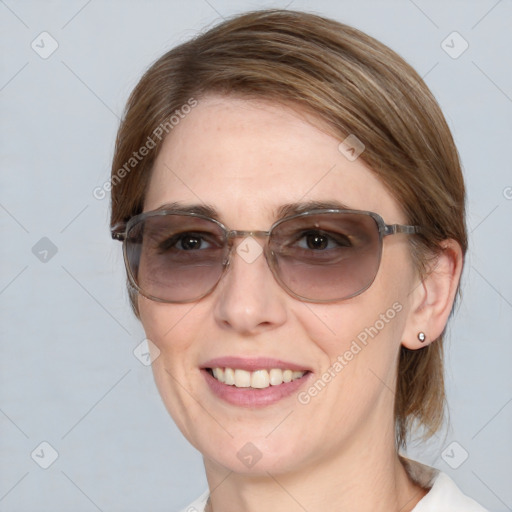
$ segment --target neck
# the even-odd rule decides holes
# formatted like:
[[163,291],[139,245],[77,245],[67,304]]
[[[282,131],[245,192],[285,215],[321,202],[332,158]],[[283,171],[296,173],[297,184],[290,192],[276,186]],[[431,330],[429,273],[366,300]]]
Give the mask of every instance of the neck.
[[359,439],[372,439],[371,446],[367,441],[352,443],[351,448],[335,454],[328,460],[305,465],[293,472],[280,473],[269,470],[254,474],[243,474],[231,472],[209,460],[205,460],[206,475],[212,493],[206,512],[258,512],[262,510],[271,510],[275,512],[318,512],[328,510],[340,512],[410,512],[427,492],[410,480],[396,453],[393,436],[391,443],[385,442],[386,432],[372,437],[359,436]]

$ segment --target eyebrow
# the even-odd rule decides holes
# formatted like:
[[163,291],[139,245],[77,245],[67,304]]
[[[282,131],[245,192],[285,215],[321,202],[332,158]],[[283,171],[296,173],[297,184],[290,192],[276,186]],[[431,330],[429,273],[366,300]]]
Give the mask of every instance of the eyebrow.
[[277,216],[279,219],[285,217],[296,214],[302,213],[306,211],[319,209],[338,210],[347,210],[351,208],[345,204],[335,200],[324,201],[310,200],[311,201],[289,203],[280,206],[277,210]]
[[164,211],[162,210],[178,211],[202,215],[213,218],[214,219],[219,220],[219,214],[216,209],[212,206],[207,204],[186,204],[178,202],[173,202],[171,203],[166,203],[158,207],[153,211]]
[[[348,205],[336,200],[331,200],[325,201],[312,200],[308,201],[288,203],[280,206],[275,210],[275,216],[277,221],[285,217],[316,209],[343,210],[351,209]],[[206,204],[188,204],[176,202],[166,203],[158,207],[155,211],[159,211],[166,210],[197,214],[206,216],[219,221],[221,220],[221,215],[214,206]]]

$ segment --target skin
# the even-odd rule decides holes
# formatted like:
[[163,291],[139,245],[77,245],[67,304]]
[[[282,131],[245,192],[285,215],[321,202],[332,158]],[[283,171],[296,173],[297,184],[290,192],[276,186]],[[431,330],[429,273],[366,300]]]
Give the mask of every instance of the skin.
[[[463,261],[457,243],[448,240],[428,278],[421,280],[412,263],[406,235],[385,237],[381,266],[373,285],[361,295],[341,302],[326,304],[305,303],[288,295],[274,279],[263,256],[248,264],[235,253],[229,270],[212,294],[190,304],[162,304],[139,296],[140,317],[148,337],[161,352],[153,364],[154,377],[166,407],[187,439],[203,454],[211,494],[210,511],[223,512],[271,510],[275,512],[364,511],[411,511],[426,492],[410,480],[395,453],[393,412],[396,364],[401,344],[417,350],[441,334],[450,312]],[[275,212],[280,205],[293,202],[338,200],[351,208],[378,212],[387,223],[408,223],[398,204],[361,159],[350,162],[338,149],[339,141],[302,112],[269,102],[210,95],[200,100],[198,105],[167,137],[155,165],[145,201],[145,212],[169,203],[212,205],[219,212],[219,220],[233,230],[267,230],[277,219]],[[361,333],[397,302],[403,309],[306,405],[299,403],[296,394],[268,407],[244,408],[225,403],[211,392],[198,368],[209,359],[226,356],[278,358],[310,369],[309,383],[316,381]],[[247,442],[253,443],[263,456],[249,469],[236,455]],[[416,337],[419,330],[427,333],[427,342],[421,345]]]

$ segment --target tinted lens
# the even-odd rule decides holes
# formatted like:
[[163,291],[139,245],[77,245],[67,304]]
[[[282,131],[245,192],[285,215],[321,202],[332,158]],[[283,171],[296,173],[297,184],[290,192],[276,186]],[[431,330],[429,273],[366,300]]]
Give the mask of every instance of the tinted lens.
[[271,239],[271,248],[274,253],[274,264],[278,279],[293,293],[303,298],[320,301],[339,300],[356,295],[370,286],[376,275],[380,262],[381,240],[377,223],[372,216],[362,213],[326,213],[322,214],[307,215],[284,221],[274,228]]
[[223,230],[214,222],[192,216],[174,215],[165,214],[147,217],[130,228],[125,245],[126,257],[132,280],[144,295],[169,302],[184,302],[196,300],[211,291],[221,277],[228,250]]

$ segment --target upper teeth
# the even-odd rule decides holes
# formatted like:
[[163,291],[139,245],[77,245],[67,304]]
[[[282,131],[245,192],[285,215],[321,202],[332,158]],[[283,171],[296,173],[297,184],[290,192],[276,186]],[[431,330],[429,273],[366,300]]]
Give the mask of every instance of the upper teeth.
[[224,368],[212,368],[213,376],[219,381],[228,385],[233,385],[239,388],[246,388],[250,387],[260,389],[269,387],[271,385],[275,386],[283,383],[287,383],[302,377],[307,372],[303,371],[298,371],[275,369],[265,370],[267,369],[257,370],[252,372],[240,369]]

